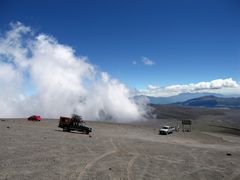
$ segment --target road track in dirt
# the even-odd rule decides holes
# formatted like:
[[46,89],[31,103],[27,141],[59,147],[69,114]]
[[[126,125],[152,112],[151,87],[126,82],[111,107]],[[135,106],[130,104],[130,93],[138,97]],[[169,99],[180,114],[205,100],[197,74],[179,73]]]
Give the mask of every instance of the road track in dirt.
[[114,143],[112,138],[111,137],[110,142],[112,145],[113,149],[95,158],[91,161],[87,163],[87,164],[83,169],[79,175],[77,179],[80,180],[85,176],[83,175],[86,175],[91,168],[99,161],[112,154],[116,153],[118,150],[117,146]]
[[133,180],[134,178],[133,179],[134,174],[132,169],[135,161],[140,155],[141,154],[134,154],[130,161],[128,163],[127,170],[127,174],[128,180]]

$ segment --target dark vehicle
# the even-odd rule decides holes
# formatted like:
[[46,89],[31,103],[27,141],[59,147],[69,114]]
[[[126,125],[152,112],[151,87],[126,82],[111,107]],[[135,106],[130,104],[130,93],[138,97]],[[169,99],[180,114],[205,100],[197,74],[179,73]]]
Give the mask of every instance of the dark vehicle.
[[73,113],[72,118],[66,117],[60,117],[59,123],[58,127],[61,128],[63,128],[63,131],[68,132],[72,131],[73,130],[77,131],[82,132],[85,134],[90,134],[88,133],[92,132],[92,128],[85,126],[85,122],[82,120],[81,116],[79,116],[75,114],[74,115]]
[[28,120],[31,121],[41,121],[42,120],[41,116],[37,115],[35,115],[28,117]]

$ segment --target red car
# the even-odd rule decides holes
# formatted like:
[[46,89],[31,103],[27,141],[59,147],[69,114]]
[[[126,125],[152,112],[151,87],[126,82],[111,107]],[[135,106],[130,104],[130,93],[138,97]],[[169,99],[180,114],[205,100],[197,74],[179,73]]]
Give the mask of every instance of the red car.
[[42,120],[41,116],[37,115],[32,115],[34,116],[31,116],[27,119],[30,121],[41,121]]

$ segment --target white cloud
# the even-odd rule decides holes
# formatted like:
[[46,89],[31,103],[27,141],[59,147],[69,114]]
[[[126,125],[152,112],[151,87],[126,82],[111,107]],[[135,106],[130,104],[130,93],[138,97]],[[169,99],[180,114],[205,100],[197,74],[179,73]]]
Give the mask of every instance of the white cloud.
[[215,89],[230,88],[238,87],[238,85],[236,81],[232,80],[232,78],[227,78],[229,79],[219,79],[208,82],[200,82],[195,84],[183,85],[175,85],[166,87],[167,90],[176,91],[187,92],[191,92],[203,90]]
[[[54,38],[45,34],[34,35],[32,29],[19,22],[15,24],[11,24],[11,30],[6,33],[3,37],[0,37],[0,106],[1,108],[0,117],[13,117],[28,116],[32,114],[39,114],[46,117],[53,117],[57,118],[61,115],[65,115],[69,116],[73,113],[80,113],[84,118],[92,120],[103,119],[111,119],[119,121],[128,121],[141,119],[144,112],[143,104],[139,105],[129,99],[130,93],[128,88],[117,80],[112,78],[106,72],[100,72],[88,61],[87,57],[80,57],[76,56],[74,50],[69,46],[58,43]],[[24,90],[27,85],[36,90],[30,95]]]
[[152,85],[148,85],[148,89],[151,90],[159,89],[159,87],[157,86]]
[[5,60],[6,60],[13,63],[14,60],[15,65],[20,68],[23,68],[28,66],[28,62],[27,57],[29,54],[29,45],[30,47],[31,43],[26,44],[22,44],[23,40],[23,35],[28,33],[31,31],[30,27],[22,26],[23,25],[19,22],[18,22],[15,24],[11,23],[10,25],[12,29],[12,30],[7,32],[5,38],[1,37],[0,38],[0,53]]
[[149,65],[150,66],[155,64],[154,61],[153,61],[147,57],[142,57],[142,61],[145,65]]
[[138,63],[136,61],[132,61],[132,64],[135,65]]
[[176,94],[191,92],[191,93],[198,92],[210,92],[219,93],[217,92],[225,93],[236,92],[236,90],[240,90],[240,84],[239,84],[231,78],[227,78],[229,79],[218,79],[208,82],[204,82],[194,83],[183,85],[173,85],[165,87],[161,87],[150,85],[149,85],[147,89],[141,90],[138,91],[137,94],[141,94],[151,96],[167,96],[178,95]]

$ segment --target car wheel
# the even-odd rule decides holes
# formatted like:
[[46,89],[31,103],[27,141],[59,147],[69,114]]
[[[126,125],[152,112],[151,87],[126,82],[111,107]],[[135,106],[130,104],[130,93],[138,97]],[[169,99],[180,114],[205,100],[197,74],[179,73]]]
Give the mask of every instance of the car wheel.
[[64,132],[68,132],[68,128],[67,127],[63,127],[63,130]]
[[88,134],[90,133],[86,130],[83,130],[83,134]]

